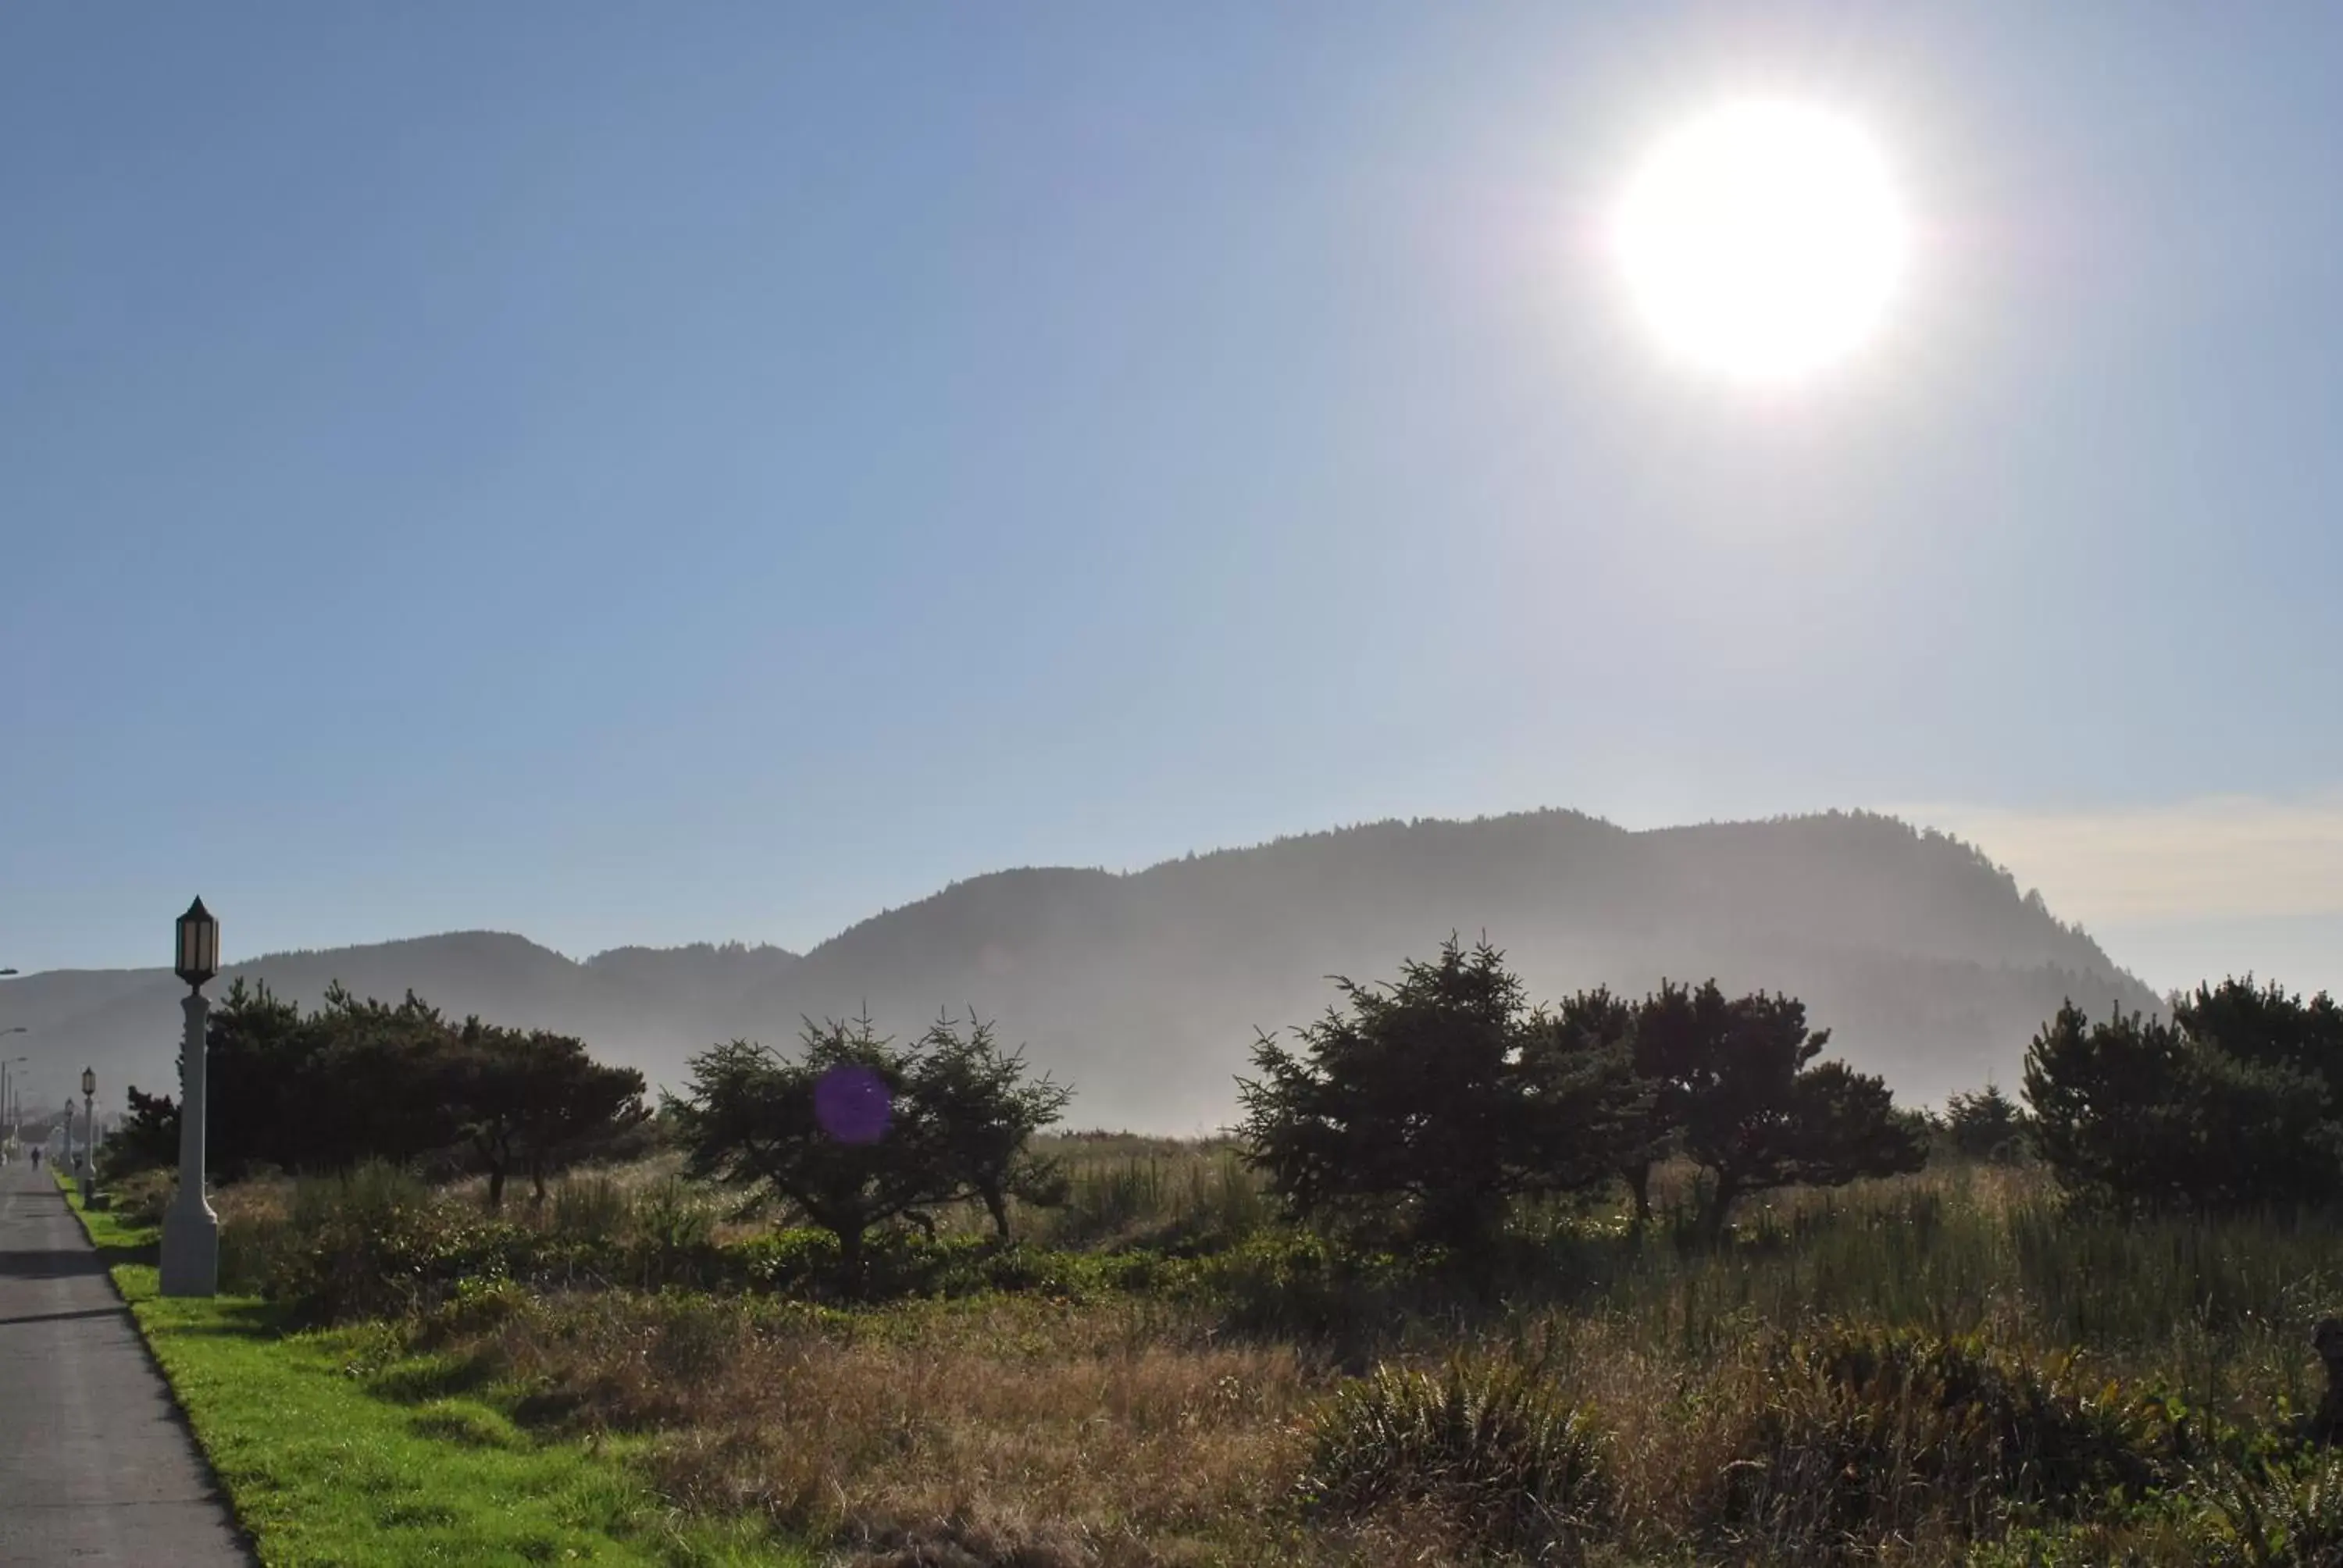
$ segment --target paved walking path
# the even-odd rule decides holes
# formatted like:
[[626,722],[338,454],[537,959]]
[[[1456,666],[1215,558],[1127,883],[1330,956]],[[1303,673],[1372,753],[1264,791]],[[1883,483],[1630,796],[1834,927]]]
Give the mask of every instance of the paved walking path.
[[44,1165],[36,1171],[21,1155],[0,1168],[0,1564],[123,1565],[138,1568],[248,1568],[252,1563],[205,1462],[97,1257]]

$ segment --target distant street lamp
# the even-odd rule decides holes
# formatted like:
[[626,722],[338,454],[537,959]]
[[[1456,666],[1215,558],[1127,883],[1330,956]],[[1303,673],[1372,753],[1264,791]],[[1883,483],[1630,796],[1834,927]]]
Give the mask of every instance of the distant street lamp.
[[218,923],[197,898],[176,923],[176,975],[191,988],[182,1004],[185,1021],[182,1064],[180,1178],[177,1193],[165,1217],[161,1250],[160,1289],[164,1296],[209,1297],[216,1294],[217,1275],[217,1218],[206,1198],[206,1029],[208,1009],[201,989],[217,971]]
[[[15,1101],[10,1082],[9,1067],[28,1062],[28,1057],[21,1056],[0,1061],[0,1116],[5,1116],[11,1125],[12,1136],[15,1119]],[[30,1032],[24,1025],[0,1030],[0,1037]]]
[[[21,1055],[12,1059],[0,1059],[0,1119],[6,1121],[5,1141],[13,1142],[16,1136],[15,1103],[10,1081],[10,1068],[26,1063],[29,1058]],[[0,1030],[0,1036],[29,1032],[23,1025]]]
[[96,1144],[96,1126],[94,1117],[94,1093],[96,1081],[94,1069],[85,1067],[80,1081],[85,1100],[84,1146],[83,1162],[80,1167],[80,1194],[85,1210],[93,1200]]

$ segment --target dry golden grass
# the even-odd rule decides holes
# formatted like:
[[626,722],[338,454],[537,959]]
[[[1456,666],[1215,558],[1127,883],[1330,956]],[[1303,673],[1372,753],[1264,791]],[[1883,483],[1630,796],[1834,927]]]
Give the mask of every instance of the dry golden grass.
[[455,1322],[458,1352],[488,1359],[499,1377],[548,1392],[537,1408],[576,1428],[660,1432],[650,1462],[663,1492],[695,1512],[761,1514],[778,1525],[904,1563],[1172,1563],[1280,1559],[1277,1542],[1307,1442],[1305,1416],[1327,1384],[1293,1349],[1213,1344],[1199,1326],[1146,1303],[1062,1304],[1001,1298],[959,1308],[928,1304],[870,1314],[851,1327],[780,1308],[700,1299],[596,1296],[523,1305],[468,1333]]
[[[1312,1461],[1312,1424],[1342,1382],[1321,1350],[1215,1333],[1211,1310],[1166,1299],[1001,1297],[822,1311],[759,1295],[720,1299],[612,1291],[536,1300],[508,1287],[438,1314],[425,1341],[518,1392],[524,1418],[576,1431],[649,1433],[645,1461],[669,1500],[697,1513],[757,1515],[875,1568],[1083,1568],[1292,1562],[1322,1565],[1473,1563],[1469,1527],[1401,1507],[1362,1523],[1305,1517],[1295,1488]],[[1804,1463],[1841,1451],[1826,1426],[1806,1452],[1761,1429],[1798,1395],[1765,1359],[1783,1336],[1835,1322],[1984,1339],[1998,1351],[2044,1359],[2080,1347],[2097,1371],[2137,1388],[2165,1382],[2198,1407],[2263,1430],[2316,1398],[2307,1326],[2343,1298],[2343,1259],[2324,1226],[2273,1221],[2120,1222],[2063,1213],[2039,1172],[1958,1166],[1830,1192],[1775,1193],[1745,1204],[1733,1247],[1681,1246],[1668,1209],[1688,1198],[1681,1168],[1658,1173],[1663,1218],[1650,1231],[1564,1210],[1524,1218],[1535,1268],[1510,1286],[1513,1304],[1418,1313],[1399,1332],[1375,1331],[1364,1354],[1431,1367],[1454,1353],[1501,1352],[1512,1334],[1551,1334],[1560,1397],[1593,1408],[1604,1438],[1602,1563],[1858,1560],[1938,1568],[2007,1527],[1988,1488],[1956,1497],[1941,1479],[1881,1479],[1861,1537],[1816,1547],[1815,1521],[1796,1514]],[[1226,1151],[1067,1139],[1055,1151],[1089,1181],[1087,1229],[1106,1239],[1211,1221]],[[619,1223],[674,1181],[672,1171],[649,1164],[575,1177],[532,1223]],[[2177,1523],[2076,1523],[2062,1562],[2197,1562]],[[289,1188],[263,1182],[223,1195],[231,1232],[285,1211]],[[1788,1480],[1767,1490],[1735,1515],[1724,1479],[1778,1460]],[[1866,1407],[1896,1423],[1912,1417],[1893,1402]]]
[[[645,1463],[666,1497],[696,1514],[759,1516],[782,1531],[834,1544],[862,1568],[1184,1568],[1209,1563],[1453,1564],[1475,1563],[1470,1523],[1401,1507],[1353,1523],[1304,1518],[1295,1489],[1311,1459],[1312,1424],[1341,1382],[1323,1363],[1290,1347],[1222,1343],[1196,1318],[1146,1302],[1071,1303],[1023,1298],[907,1305],[844,1316],[764,1302],[602,1292],[450,1311],[435,1337],[443,1349],[511,1386],[537,1391],[523,1413],[574,1431],[654,1433]],[[1762,1333],[1706,1362],[1654,1349],[1631,1320],[1551,1318],[1537,1326],[1555,1342],[1549,1363],[1565,1399],[1593,1406],[1607,1436],[1600,1562],[1676,1561],[1695,1542],[1703,1563],[1785,1561],[1762,1529],[1738,1544],[1716,1527],[1720,1480],[1752,1453],[1752,1422],[1777,1395],[1766,1385]],[[1966,1560],[1974,1499],[1922,1500],[1885,1537],[1859,1546],[1860,1559],[1926,1567]]]

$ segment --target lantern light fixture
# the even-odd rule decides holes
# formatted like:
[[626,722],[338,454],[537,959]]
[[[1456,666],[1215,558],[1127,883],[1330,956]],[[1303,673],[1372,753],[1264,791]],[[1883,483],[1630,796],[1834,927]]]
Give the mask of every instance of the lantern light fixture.
[[216,974],[219,925],[198,897],[176,921],[176,971],[179,978],[193,988],[199,988]]

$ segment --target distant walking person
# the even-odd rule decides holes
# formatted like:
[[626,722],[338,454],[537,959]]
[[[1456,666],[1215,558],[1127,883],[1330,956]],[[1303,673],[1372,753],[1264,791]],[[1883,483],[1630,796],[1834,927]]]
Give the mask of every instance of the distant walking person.
[[31,1151],[31,1161],[34,1168],[37,1170],[41,1160],[41,1150],[36,1146]]

